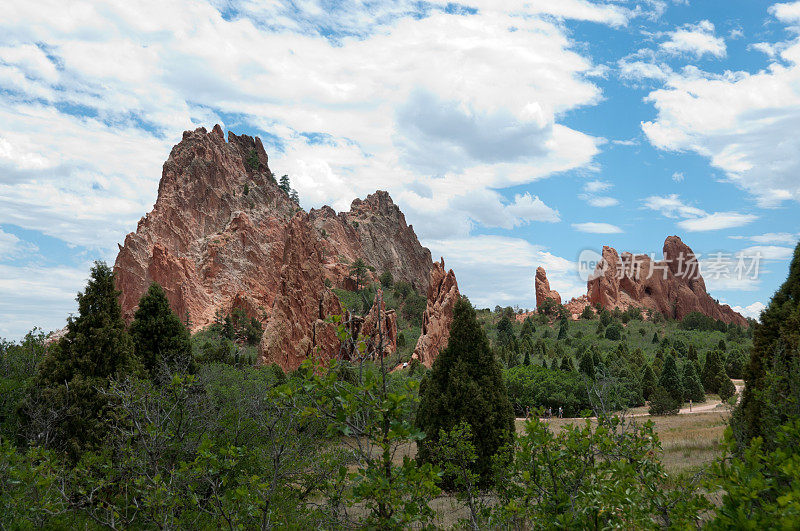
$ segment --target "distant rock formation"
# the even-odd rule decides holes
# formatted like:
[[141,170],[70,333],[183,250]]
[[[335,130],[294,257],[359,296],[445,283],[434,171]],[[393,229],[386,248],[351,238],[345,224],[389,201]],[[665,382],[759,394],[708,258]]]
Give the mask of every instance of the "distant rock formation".
[[647,255],[618,254],[616,250],[607,246],[603,246],[602,259],[587,283],[587,296],[589,303],[611,309],[618,307],[623,310],[633,306],[645,309],[650,308],[674,319],[681,319],[691,312],[699,312],[716,320],[746,326],[746,319],[726,305],[720,305],[707,292],[705,283],[699,271],[699,264],[692,250],[677,236],[668,236],[663,244],[663,260],[654,261]]
[[430,279],[427,294],[427,305],[424,313],[421,333],[411,359],[418,359],[424,366],[431,367],[439,353],[447,346],[453,315],[453,308],[460,295],[455,275],[452,269],[446,271],[443,257],[439,263],[434,263],[430,273]]
[[554,300],[556,303],[561,304],[561,299],[560,295],[557,291],[551,290],[544,267],[539,266],[536,271],[535,280],[536,308],[539,308],[547,300]]
[[[587,283],[587,294],[566,302],[564,306],[573,319],[577,319],[586,306],[599,306],[610,310],[617,308],[623,311],[633,306],[644,310],[651,309],[678,320],[693,312],[699,312],[716,320],[747,326],[746,319],[727,305],[721,305],[707,293],[705,283],[700,273],[699,264],[692,250],[677,236],[668,236],[664,243],[662,261],[654,261],[647,255],[619,254],[614,248],[603,246],[602,257]],[[549,290],[544,269],[539,267],[536,274],[536,299],[538,308]]]
[[[413,230],[386,192],[379,191],[362,200],[355,200],[349,213],[336,214],[329,206],[306,213],[279,188],[268,165],[268,158],[260,139],[228,132],[227,143],[218,124],[209,132],[204,128],[184,132],[182,141],[174,147],[164,165],[155,206],[139,221],[136,231],[127,235],[113,266],[124,318],[131,320],[141,297],[153,280],[163,286],[173,310],[196,330],[213,322],[216,311],[228,312],[237,307],[266,324],[259,350],[260,363],[276,362],[286,369],[292,369],[314,351],[326,359],[337,354],[340,347],[332,326],[322,320],[330,314],[344,311],[329,286],[348,286],[349,264],[360,257],[379,274],[389,269],[396,280],[405,280],[421,290],[428,288],[428,276],[432,266],[429,250],[420,245]],[[394,330],[391,342],[396,345],[396,324]]]

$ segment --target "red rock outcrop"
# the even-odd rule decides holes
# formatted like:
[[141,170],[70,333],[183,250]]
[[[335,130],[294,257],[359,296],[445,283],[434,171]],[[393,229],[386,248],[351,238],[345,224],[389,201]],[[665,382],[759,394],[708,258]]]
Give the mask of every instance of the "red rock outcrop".
[[326,275],[336,286],[347,287],[349,279],[348,264],[359,258],[363,258],[365,262],[375,268],[373,279],[385,271],[390,271],[395,281],[408,281],[417,291],[424,292],[428,286],[428,276],[432,263],[430,251],[420,245],[412,226],[406,224],[404,216],[387,192],[379,190],[363,199],[354,199],[349,212],[336,213],[328,206],[318,209],[312,209],[309,214],[323,244],[323,251],[326,257]]
[[395,310],[387,310],[383,298],[382,290],[378,289],[372,307],[368,313],[364,318],[363,324],[359,332],[368,339],[370,345],[377,349],[380,339],[379,329],[383,336],[383,354],[387,355],[396,351],[397,347],[397,318]]
[[209,132],[204,127],[185,133],[164,164],[157,199],[152,211],[139,220],[136,231],[127,235],[115,262],[114,271],[124,318],[131,320],[141,296],[154,280],[162,285],[174,311],[183,318],[189,317],[195,330],[212,323],[216,312],[241,308],[267,325],[260,346],[260,362],[276,361],[285,369],[295,368],[309,353],[319,351],[324,358],[337,354],[339,344],[332,327],[321,320],[329,314],[342,312],[338,299],[326,285],[326,279],[345,286],[350,261],[360,256],[379,273],[388,268],[396,278],[427,288],[427,276],[432,265],[429,251],[421,246],[405,218],[386,192],[376,192],[363,201],[355,200],[349,213],[337,215],[329,207],[307,214],[277,186],[260,139],[229,132],[227,143],[219,124]]
[[746,319],[726,305],[720,305],[707,292],[704,280],[700,274],[699,265],[693,252],[678,236],[669,236],[664,243],[662,260],[654,261],[647,255],[634,255],[625,252],[620,256],[615,249],[604,245],[601,260],[587,283],[587,297],[589,303],[611,309],[618,307],[623,311],[631,306],[658,311],[671,318],[680,319],[692,312],[700,312],[714,319],[746,326]]
[[561,304],[561,298],[558,292],[550,289],[549,282],[544,268],[540,266],[536,269],[535,282],[536,306],[538,309],[547,300],[554,300],[557,304]]
[[453,308],[460,295],[455,275],[452,269],[446,271],[443,257],[439,263],[434,263],[430,273],[430,277],[427,295],[427,303],[423,318],[421,333],[411,359],[417,359],[427,367],[431,367],[439,353],[447,346],[453,315]]
[[325,286],[322,259],[315,234],[308,221],[308,214],[300,212],[292,218],[285,236],[280,285],[280,290],[275,298],[265,330],[259,346],[259,362],[263,364],[276,363],[286,370],[294,370],[306,359],[314,355],[324,361],[338,356],[340,343],[337,337],[334,324],[325,321],[326,317],[343,313],[338,298]]

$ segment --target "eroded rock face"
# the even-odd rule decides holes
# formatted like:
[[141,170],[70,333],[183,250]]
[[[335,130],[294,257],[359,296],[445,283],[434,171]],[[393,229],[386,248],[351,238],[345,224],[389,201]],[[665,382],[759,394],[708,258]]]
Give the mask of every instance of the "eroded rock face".
[[426,310],[423,315],[422,330],[411,359],[417,359],[427,367],[431,367],[440,351],[447,347],[451,325],[453,318],[453,308],[460,295],[454,271],[445,269],[444,258],[438,263],[434,263],[430,273]]
[[[260,139],[229,132],[227,143],[218,124],[209,133],[204,127],[184,133],[182,141],[173,148],[164,166],[154,209],[139,221],[136,232],[127,235],[116,259],[114,271],[124,318],[131,321],[140,298],[154,280],[163,286],[172,307],[181,318],[189,318],[195,331],[211,323],[218,309],[226,313],[237,307],[265,323],[265,335],[260,344],[260,362],[278,362],[285,370],[293,369],[313,351],[325,359],[338,354],[339,347],[334,328],[322,320],[329,314],[343,312],[337,298],[325,283],[326,279],[345,286],[349,263],[360,256],[379,273],[388,268],[399,279],[426,286],[431,263],[429,251],[421,246],[399,210],[386,192],[376,192],[363,201],[355,200],[350,213],[337,215],[329,207],[307,214],[278,187],[268,166],[268,158]],[[339,220],[326,225],[325,219]]]
[[668,236],[663,247],[664,260],[654,261],[647,255],[618,254],[616,250],[607,246],[603,246],[602,259],[587,284],[588,303],[611,309],[618,307],[623,311],[631,306],[658,311],[672,318],[680,319],[692,312],[700,312],[714,319],[746,326],[746,319],[726,305],[719,304],[708,294],[693,251],[677,236]]
[[536,305],[538,309],[547,300],[554,300],[556,303],[561,304],[561,298],[558,292],[550,289],[549,282],[544,268],[540,266],[536,269],[535,282]]
[[360,257],[376,269],[372,276],[372,280],[385,271],[390,271],[395,281],[408,281],[417,291],[424,292],[428,286],[428,276],[432,263],[430,251],[420,245],[412,226],[406,224],[404,216],[386,191],[377,191],[363,200],[357,198],[352,202],[350,211],[337,214],[329,206],[310,210],[310,217],[323,243],[323,250],[326,260],[326,275],[336,286],[351,289],[348,283],[348,265]]

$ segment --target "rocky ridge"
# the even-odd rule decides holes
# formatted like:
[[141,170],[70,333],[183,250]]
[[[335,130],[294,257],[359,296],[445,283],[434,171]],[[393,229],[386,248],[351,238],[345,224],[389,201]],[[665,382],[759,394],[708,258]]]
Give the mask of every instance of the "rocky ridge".
[[[631,307],[656,311],[678,320],[693,312],[699,312],[716,320],[747,326],[746,319],[727,305],[720,304],[709,295],[696,258],[692,250],[677,236],[668,236],[663,244],[663,260],[655,261],[646,254],[635,255],[627,252],[620,254],[612,247],[604,246],[601,259],[587,282],[587,294],[578,298],[573,298],[564,305],[574,319],[589,305],[611,309],[618,308],[623,311]],[[539,283],[540,275],[546,280],[542,267],[537,269],[537,307],[540,303],[540,287],[543,295],[546,285]]]
[[[228,132],[227,143],[219,124],[209,132],[203,127],[185,133],[164,164],[154,209],[139,221],[136,231],[127,235],[117,257],[114,268],[124,318],[131,320],[142,294],[154,280],[163,286],[173,310],[196,330],[210,324],[218,311],[225,313],[237,307],[266,324],[259,348],[260,363],[276,362],[285,369],[293,369],[315,351],[324,357],[334,356],[341,349],[332,324],[325,322],[325,316],[344,312],[331,286],[347,287],[349,263],[360,257],[379,274],[385,270],[421,290],[428,289],[428,277],[432,264],[429,251],[420,245],[414,232],[387,192],[379,191],[353,203],[350,212],[337,214],[329,206],[306,213],[279,188],[268,165],[268,158],[260,139]],[[386,311],[383,328],[390,336],[389,343],[396,346],[396,326]],[[369,330],[367,315],[364,326]]]

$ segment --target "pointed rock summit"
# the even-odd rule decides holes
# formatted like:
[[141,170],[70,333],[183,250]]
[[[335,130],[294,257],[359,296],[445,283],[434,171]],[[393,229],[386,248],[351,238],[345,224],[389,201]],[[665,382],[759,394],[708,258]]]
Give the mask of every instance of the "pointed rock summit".
[[427,295],[427,303],[423,318],[421,333],[411,359],[418,359],[424,366],[431,367],[436,358],[443,349],[447,347],[453,316],[453,308],[460,295],[455,275],[452,269],[446,271],[443,257],[439,263],[434,263],[430,273],[430,278]]
[[[414,232],[387,192],[381,191],[353,201],[350,212],[337,214],[329,206],[306,213],[278,187],[260,138],[228,132],[227,142],[219,124],[209,132],[204,128],[184,132],[181,142],[174,146],[164,165],[155,206],[139,221],[136,231],[127,235],[113,266],[123,314],[130,321],[142,295],[154,280],[163,286],[173,310],[196,330],[213,322],[216,313],[240,308],[266,325],[259,347],[260,363],[277,363],[287,370],[294,369],[313,352],[326,359],[338,355],[340,344],[333,329],[324,319],[329,315],[344,312],[331,287],[348,287],[350,263],[360,257],[375,270],[373,279],[388,269],[396,281],[407,281],[420,290],[427,290],[432,264],[430,251],[421,246]],[[386,321],[381,323],[390,344],[396,347],[396,326],[389,312],[381,312]]]
[[535,282],[536,306],[538,308],[548,300],[554,300],[556,303],[561,304],[561,295],[556,291],[551,289],[547,278],[545,269],[541,266],[536,269]]

